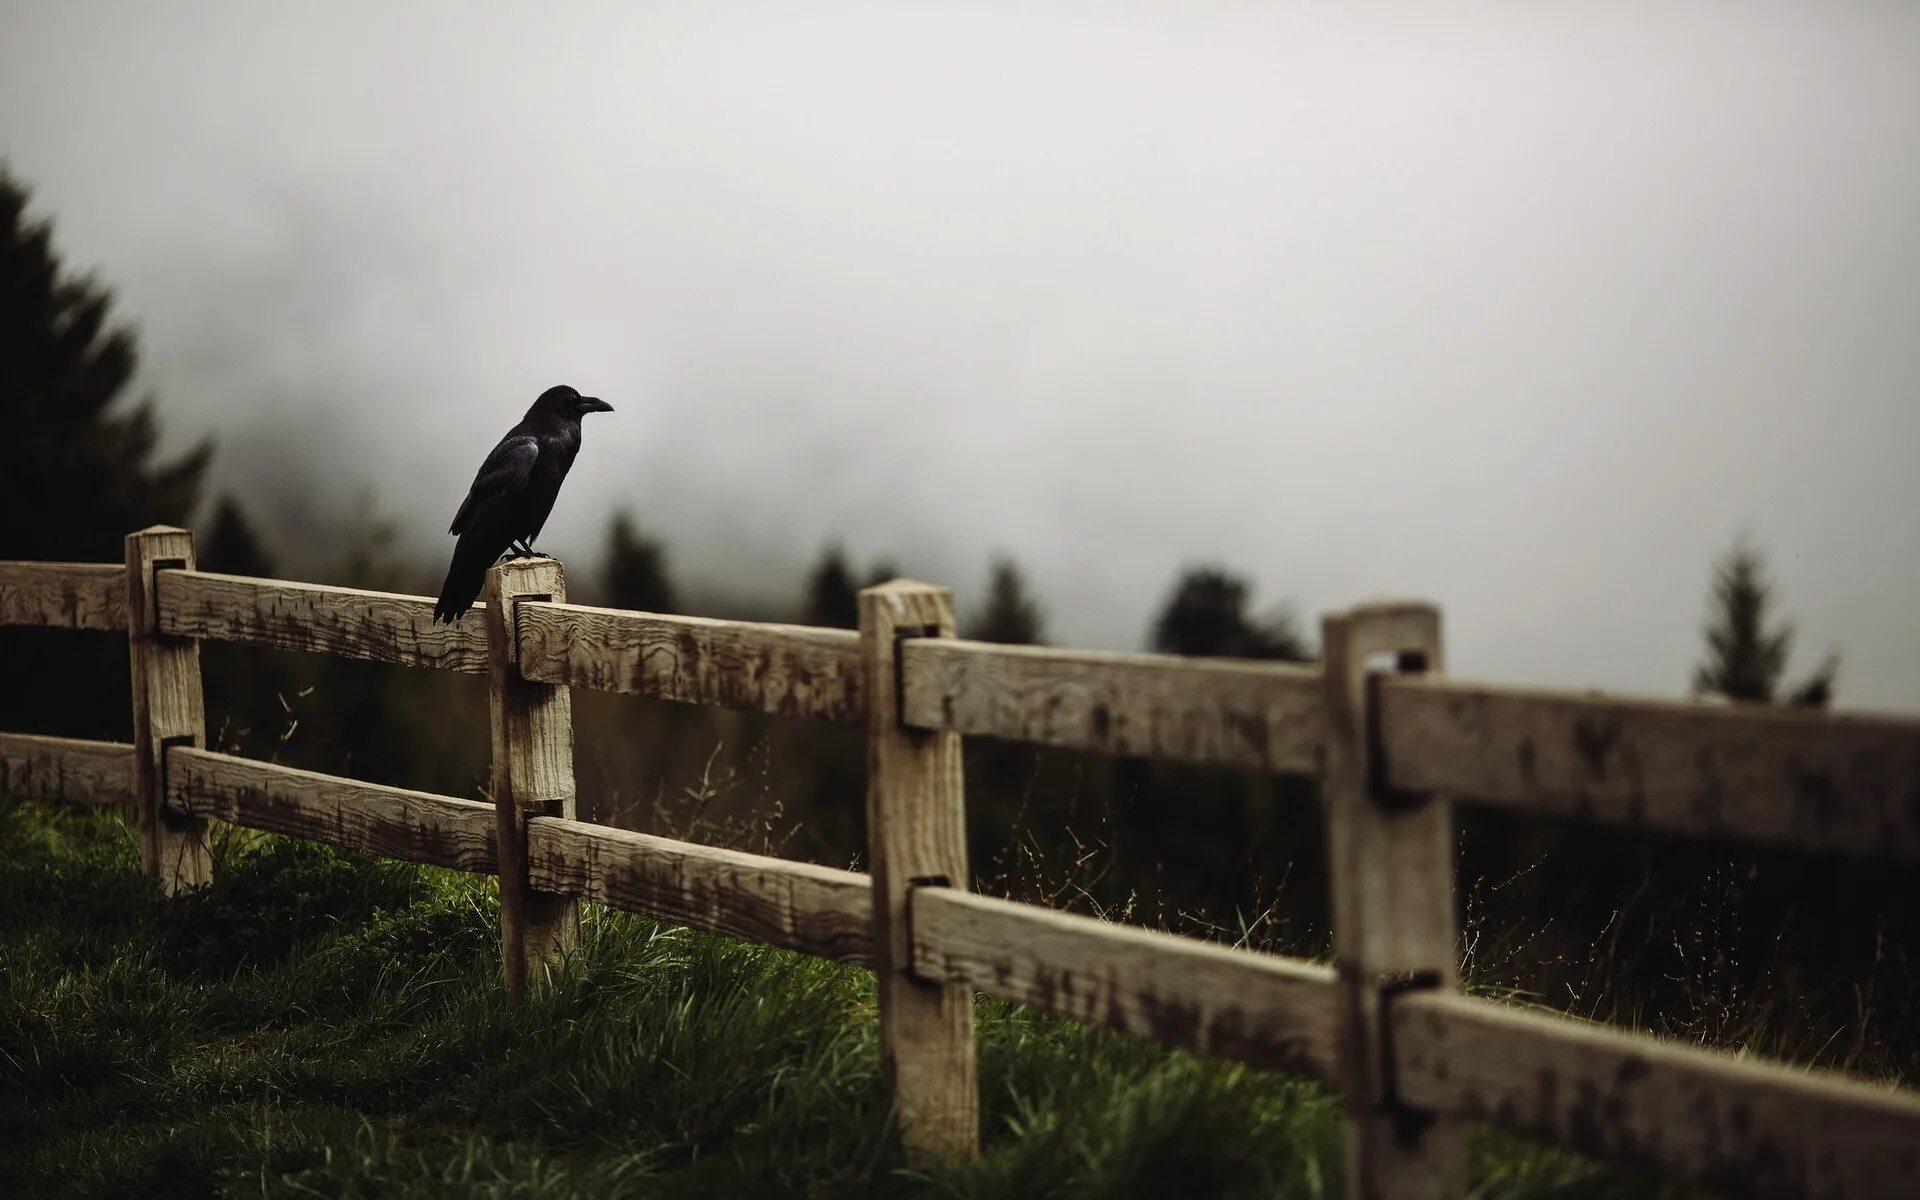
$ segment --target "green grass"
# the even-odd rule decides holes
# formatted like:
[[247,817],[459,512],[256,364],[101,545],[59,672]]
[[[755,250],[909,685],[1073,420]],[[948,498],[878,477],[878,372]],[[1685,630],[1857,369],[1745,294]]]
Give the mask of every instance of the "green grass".
[[[986,1149],[979,1162],[918,1173],[905,1167],[887,1135],[888,1101],[879,1077],[871,979],[858,970],[589,908],[584,951],[559,983],[519,1012],[505,1010],[498,978],[496,897],[490,880],[352,855],[307,842],[228,831],[213,887],[169,902],[137,873],[134,835],[120,816],[20,804],[0,806],[0,1193],[27,1196],[955,1196],[1341,1196],[1339,1099],[1320,1086],[1181,1054],[983,998],[977,1007]],[[1503,1137],[1475,1140],[1476,1196],[1627,1196],[1660,1194],[1647,1180]]]

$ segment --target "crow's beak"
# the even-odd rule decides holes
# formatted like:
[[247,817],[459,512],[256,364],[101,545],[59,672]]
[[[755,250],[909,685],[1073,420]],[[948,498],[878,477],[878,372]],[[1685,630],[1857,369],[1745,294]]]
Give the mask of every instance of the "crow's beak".
[[613,407],[604,401],[593,397],[582,397],[581,402],[583,412],[610,412],[614,411]]

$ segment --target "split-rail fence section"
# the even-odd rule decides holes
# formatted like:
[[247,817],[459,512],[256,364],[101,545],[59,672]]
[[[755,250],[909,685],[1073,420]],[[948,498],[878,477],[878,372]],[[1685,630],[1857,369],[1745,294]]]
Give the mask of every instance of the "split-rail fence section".
[[[158,526],[128,536],[124,564],[0,562],[0,623],[124,633],[132,662],[132,745],[0,732],[0,792],[136,809],[144,870],[170,892],[207,882],[212,868],[206,822],[211,819],[500,878],[503,986],[512,1001],[543,980],[577,937],[582,900],[861,966],[876,972],[884,1068],[904,1149],[918,1161],[976,1154],[979,1124],[971,997],[982,991],[1173,1046],[1332,1082],[1345,1094],[1350,1194],[1395,1198],[1460,1194],[1465,1125],[1478,1122],[1756,1195],[1920,1197],[1920,1092],[1668,1041],[1462,994],[1457,977],[1453,807],[1484,804],[1686,835],[1920,862],[1920,721],[1616,698],[1469,683],[1445,677],[1438,609],[1423,603],[1372,603],[1324,619],[1322,663],[1298,666],[996,645],[958,639],[948,590],[902,579],[863,591],[858,631],[658,615],[567,604],[560,564],[531,558],[494,567],[482,606],[453,626],[434,624],[431,598],[197,572],[191,532]],[[960,742],[967,735],[1318,777],[1327,814],[1335,951],[1332,965],[1243,951],[970,892]],[[575,819],[571,688],[866,725],[868,873],[858,873],[643,835]],[[491,803],[413,792],[217,753],[207,747],[198,645],[210,639],[487,676],[491,703]]]

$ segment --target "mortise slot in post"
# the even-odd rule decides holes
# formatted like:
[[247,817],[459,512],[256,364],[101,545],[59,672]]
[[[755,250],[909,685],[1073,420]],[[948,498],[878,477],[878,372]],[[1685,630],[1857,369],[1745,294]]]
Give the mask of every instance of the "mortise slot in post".
[[909,736],[917,736],[931,731],[923,730],[908,723],[905,710],[905,687],[902,646],[905,641],[916,638],[929,638],[941,636],[939,626],[926,625],[910,627],[894,627],[894,651],[891,664],[893,676],[894,714],[897,727]]
[[188,734],[163,737],[159,741],[159,766],[160,808],[182,815],[189,815],[186,811],[172,804],[173,795],[170,785],[169,752],[176,747],[198,748],[199,739],[197,735]]
[[[943,874],[911,876],[903,898],[903,914],[907,932],[907,942],[910,947],[914,939],[914,898],[921,888],[951,888],[952,884],[949,876]],[[934,987],[941,986],[941,981],[926,979],[912,970],[911,959],[909,955],[908,972],[915,982]]]
[[520,609],[523,602],[554,602],[554,594],[516,593],[507,600],[508,610],[503,616],[509,633],[509,649],[515,676],[524,681],[525,677],[521,662]]
[[159,573],[164,570],[187,570],[187,562],[183,557],[155,558],[149,562],[144,599],[144,631],[154,637],[162,637],[158,613],[159,607],[157,581]]
[[1384,1104],[1391,1114],[1397,1137],[1404,1143],[1413,1144],[1438,1120],[1435,1113],[1408,1105],[1401,1098],[1397,1078],[1394,1039],[1393,1005],[1396,999],[1409,993],[1437,990],[1443,985],[1439,972],[1429,970],[1383,981],[1378,987],[1378,1007],[1381,1089]]
[[1426,801],[1427,794],[1396,789],[1389,785],[1380,698],[1381,681],[1390,675],[1424,673],[1428,668],[1428,657],[1419,651],[1404,651],[1392,656],[1394,667],[1392,671],[1370,670],[1366,676],[1365,742],[1368,759],[1368,775],[1376,802],[1389,811],[1404,811],[1415,808]]

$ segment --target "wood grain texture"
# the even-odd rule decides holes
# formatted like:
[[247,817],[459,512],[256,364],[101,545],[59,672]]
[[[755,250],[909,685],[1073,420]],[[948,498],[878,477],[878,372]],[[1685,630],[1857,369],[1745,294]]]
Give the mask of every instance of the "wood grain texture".
[[397,859],[477,873],[493,873],[497,869],[493,805],[395,788],[212,752],[182,747],[167,751],[167,800],[173,808],[237,825],[314,840]]
[[902,650],[903,719],[911,726],[1127,755],[1232,765],[1279,772],[1319,772],[1323,763],[1324,724],[1319,670],[1271,663],[1199,661],[1171,656],[1104,653],[945,640],[911,641]]
[[1417,978],[1426,987],[1452,991],[1457,985],[1452,811],[1443,796],[1388,793],[1378,776],[1373,747],[1379,714],[1373,709],[1372,660],[1387,655],[1406,668],[1439,670],[1442,662],[1439,610],[1415,603],[1379,603],[1328,616],[1323,621],[1324,687],[1329,749],[1323,793],[1327,811],[1328,866],[1338,990],[1339,1084],[1347,1096],[1346,1123],[1349,1195],[1370,1199],[1454,1197],[1464,1193],[1466,1164],[1464,1132],[1455,1121],[1408,1121],[1391,1089],[1382,1015],[1387,989]]
[[489,569],[486,582],[487,605],[483,614],[488,646],[492,781],[500,887],[503,976],[509,1005],[523,1002],[530,986],[544,983],[579,942],[579,908],[575,897],[543,891],[531,883],[528,872],[527,820],[541,816],[572,819],[576,814],[570,691],[566,687],[528,681],[521,675],[516,627],[529,598],[564,604],[566,583],[560,562],[549,559],[514,559]]
[[61,800],[69,803],[109,806],[135,806],[135,747],[129,744],[0,732],[0,796]]
[[160,630],[168,635],[255,644],[277,648],[472,674],[484,674],[489,670],[483,605],[450,626],[433,623],[434,599],[321,585],[195,572],[163,572],[158,580]]
[[127,590],[124,564],[0,561],[0,626],[31,626],[124,632],[127,627]]
[[858,635],[846,630],[658,615],[581,606],[531,603],[523,606],[518,626],[522,667],[528,680],[739,710],[855,722],[866,716]]
[[211,882],[213,865],[207,829],[199,818],[170,809],[164,802],[164,753],[169,745],[205,746],[205,717],[198,642],[189,637],[171,636],[158,630],[153,580],[171,566],[176,574],[192,573],[196,560],[191,531],[157,526],[128,535],[125,540],[128,632],[131,669],[135,755],[135,795],[140,821],[142,868],[169,895]]
[[528,821],[528,873],[532,886],[710,932],[862,966],[873,965],[871,883],[864,874],[677,841],[575,821],[542,817]]
[[943,888],[921,887],[913,892],[913,964],[920,977],[959,983],[1086,1022],[1112,1027],[1171,1046],[1269,1068],[1331,1080],[1336,1066],[1334,971],[1323,966],[1203,943],[1190,939]]
[[859,593],[860,635],[867,698],[868,842],[873,884],[873,922],[883,1067],[893,1094],[902,1147],[914,1161],[971,1158],[979,1152],[979,1116],[971,991],[961,984],[928,984],[914,974],[909,899],[916,882],[935,880],[965,890],[968,880],[961,747],[958,733],[912,729],[900,721],[899,653],[914,640],[954,637],[955,623],[951,591],[908,580],[896,580]]
[[1461,799],[1708,837],[1732,837],[1820,850],[1920,860],[1920,720],[1825,715],[1786,709],[1641,701],[1431,680],[1392,680],[1381,688],[1383,757],[1394,787],[1451,792]]
[[1544,1138],[1601,1157],[1626,1159],[1721,1186],[1731,1195],[1818,1197],[1908,1197],[1920,1195],[1920,1092],[1891,1090],[1827,1073],[1762,1063],[1464,997],[1415,993],[1393,1000],[1391,1022],[1397,1090],[1408,1103]]

